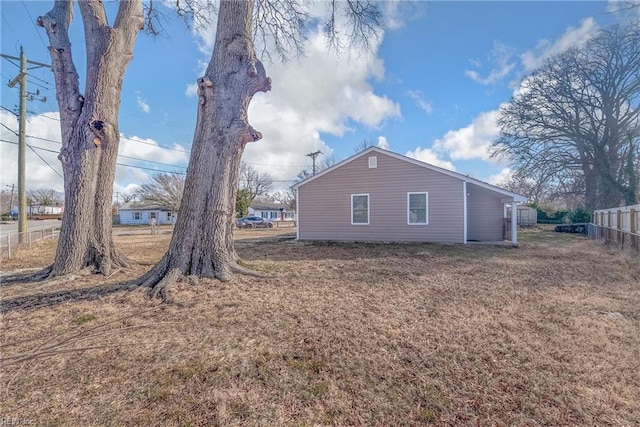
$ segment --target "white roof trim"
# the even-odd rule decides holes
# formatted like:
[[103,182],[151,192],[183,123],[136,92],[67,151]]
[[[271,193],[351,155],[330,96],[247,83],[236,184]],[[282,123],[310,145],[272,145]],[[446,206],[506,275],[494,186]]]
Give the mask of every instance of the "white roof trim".
[[430,170],[444,174],[481,187],[512,198],[516,202],[526,202],[527,198],[523,196],[495,186],[474,178],[455,172],[426,163],[409,157],[376,147],[371,147],[346,159],[292,186],[291,188],[295,190],[304,185],[342,166],[370,153],[374,152],[386,155]]

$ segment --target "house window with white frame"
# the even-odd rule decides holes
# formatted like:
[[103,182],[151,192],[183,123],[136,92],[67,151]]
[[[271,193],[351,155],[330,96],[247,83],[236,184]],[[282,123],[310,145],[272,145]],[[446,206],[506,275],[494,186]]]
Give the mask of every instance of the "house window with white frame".
[[351,225],[369,225],[369,194],[352,194],[351,197],[351,206],[352,218]]
[[150,219],[157,219],[157,217],[156,212],[150,212]]
[[407,195],[407,223],[410,225],[428,225],[428,192],[409,192]]
[[140,220],[141,218],[141,213],[139,212],[133,212],[133,219],[136,220]]
[[172,218],[172,213],[170,212],[166,212],[166,220],[167,222],[171,222]]

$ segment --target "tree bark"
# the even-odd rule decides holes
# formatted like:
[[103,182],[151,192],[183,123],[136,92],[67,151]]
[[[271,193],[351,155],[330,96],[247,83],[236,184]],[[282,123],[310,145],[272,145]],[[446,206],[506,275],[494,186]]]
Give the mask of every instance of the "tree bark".
[[247,143],[261,139],[262,135],[251,127],[248,122],[247,112],[251,99],[257,92],[271,90],[271,81],[266,75],[263,65],[256,57],[252,40],[251,28],[254,0],[222,0],[219,7],[216,38],[212,56],[204,76],[198,80],[198,108],[197,121],[182,201],[170,246],[163,258],[145,275],[135,283],[154,288],[153,295],[160,295],[167,301],[166,288],[183,275],[215,278],[224,281],[229,280],[232,273],[244,271],[237,263],[238,258],[233,246],[233,232],[236,195],[241,156]]
[[87,60],[87,70],[85,94],[80,93],[78,74],[73,61],[68,33],[73,16],[73,0],[58,0],[50,12],[38,18],[37,24],[45,28],[50,42],[50,52],[61,119],[62,147],[59,156],[64,173],[65,209],[54,263],[47,271],[49,276],[65,275],[87,267],[94,267],[97,272],[108,275],[114,266],[127,266],[127,259],[113,244],[111,210],[113,186],[119,141],[118,117],[124,73],[133,56],[133,49],[137,35],[144,23],[141,0],[121,1],[113,27],[109,26],[104,8],[101,1],[80,1],[79,5],[84,25]]

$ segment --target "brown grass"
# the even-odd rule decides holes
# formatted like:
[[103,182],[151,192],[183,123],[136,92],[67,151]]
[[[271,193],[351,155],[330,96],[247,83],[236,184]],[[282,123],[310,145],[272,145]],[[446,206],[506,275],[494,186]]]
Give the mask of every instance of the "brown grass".
[[[292,230],[238,230],[237,249],[250,267],[274,274],[270,280],[239,276],[227,284],[205,279],[195,284],[181,283],[171,290],[179,304],[167,305],[148,299],[144,290],[109,292],[117,283],[144,272],[148,265],[116,273],[110,278],[82,274],[69,281],[1,287],[3,308],[2,331],[1,418],[33,421],[33,425],[95,426],[306,425],[640,425],[640,262],[579,236],[556,234],[546,230],[523,232],[521,248],[444,246],[431,244],[400,245],[305,243],[275,237]],[[117,237],[119,246],[138,262],[153,262],[162,255],[170,235],[150,236],[142,233]],[[54,245],[48,241],[4,264],[3,270],[43,266],[52,260]]]

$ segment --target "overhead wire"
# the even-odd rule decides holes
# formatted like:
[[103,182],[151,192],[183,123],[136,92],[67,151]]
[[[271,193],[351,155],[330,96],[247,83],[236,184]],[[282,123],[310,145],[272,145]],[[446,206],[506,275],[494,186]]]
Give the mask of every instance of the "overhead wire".
[[35,24],[35,20],[34,20],[25,3],[24,0],[21,0],[22,4],[24,8],[28,15],[32,25],[36,32],[45,50],[47,50],[47,47],[40,33],[40,32]]

